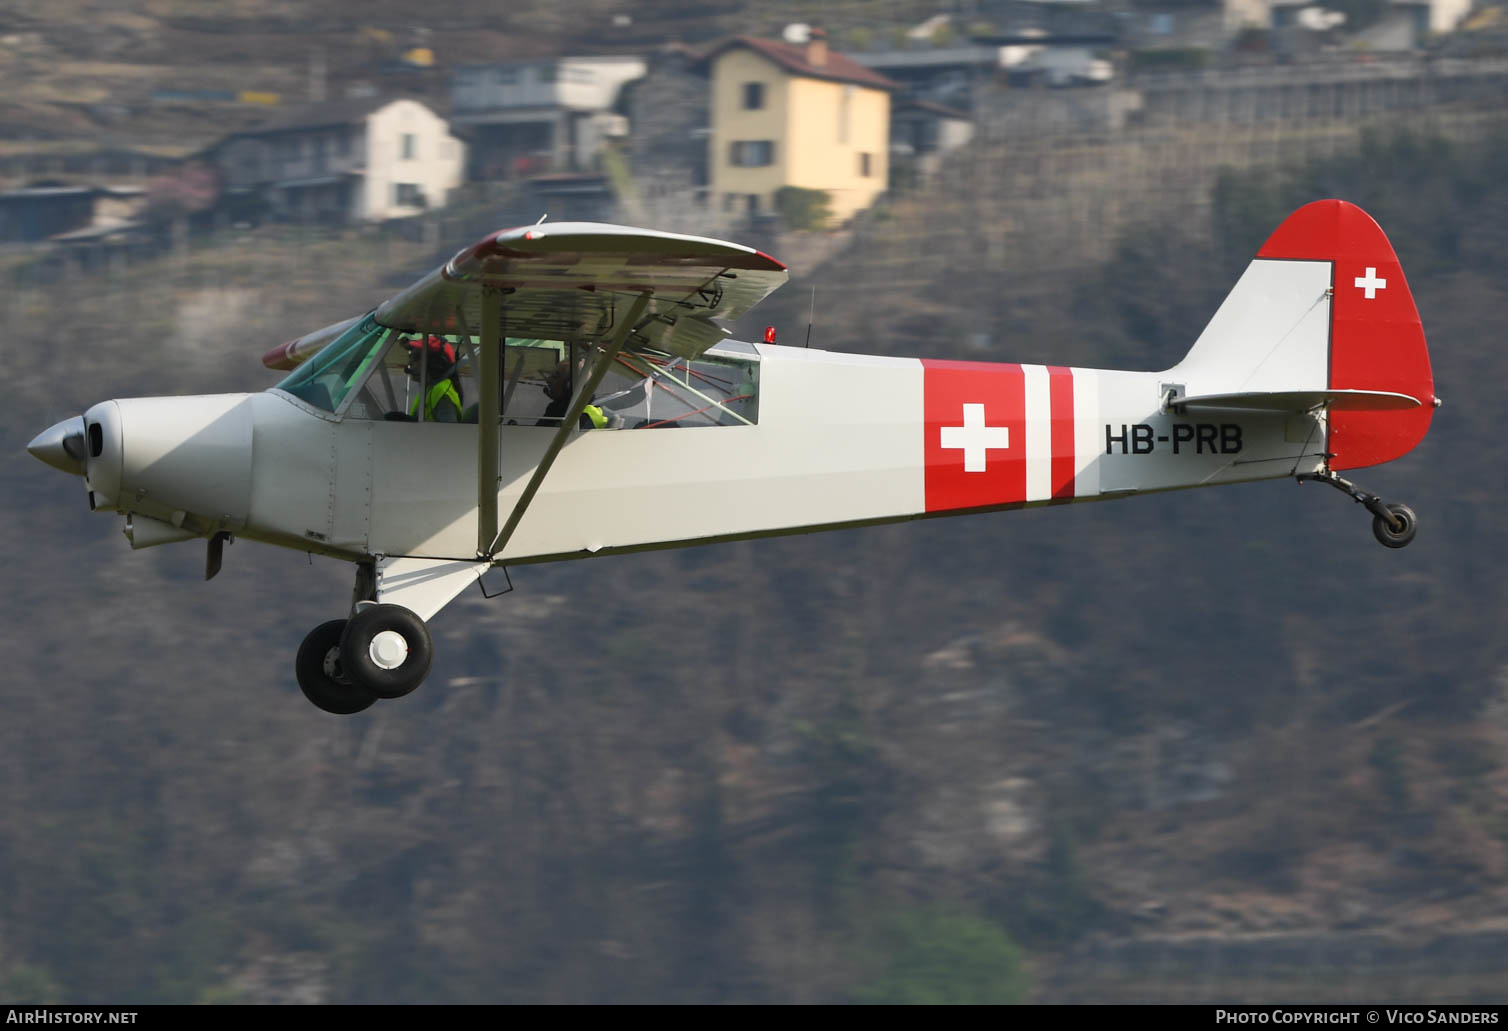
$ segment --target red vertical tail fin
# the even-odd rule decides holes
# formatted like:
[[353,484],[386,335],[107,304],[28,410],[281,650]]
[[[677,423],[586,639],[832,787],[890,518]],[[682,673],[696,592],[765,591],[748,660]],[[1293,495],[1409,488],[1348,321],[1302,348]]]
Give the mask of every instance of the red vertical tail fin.
[[1422,323],[1397,256],[1382,229],[1364,210],[1343,200],[1323,200],[1306,205],[1286,219],[1259,250],[1258,259],[1332,262],[1332,285],[1328,371],[1328,389],[1384,391],[1409,395],[1422,402],[1420,406],[1401,410],[1332,410],[1329,416],[1329,449],[1333,469],[1350,469],[1384,463],[1408,453],[1426,435],[1436,403],[1432,373]]

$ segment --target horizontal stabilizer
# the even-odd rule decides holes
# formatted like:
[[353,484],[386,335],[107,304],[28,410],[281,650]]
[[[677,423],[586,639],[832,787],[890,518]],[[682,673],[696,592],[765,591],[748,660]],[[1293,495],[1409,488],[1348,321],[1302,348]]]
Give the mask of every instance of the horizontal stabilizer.
[[1354,389],[1329,389],[1331,390],[1271,391],[1218,394],[1174,398],[1171,403],[1179,408],[1248,410],[1286,412],[1307,412],[1325,409],[1340,411],[1380,411],[1401,410],[1419,407],[1422,403],[1419,399],[1403,393]]

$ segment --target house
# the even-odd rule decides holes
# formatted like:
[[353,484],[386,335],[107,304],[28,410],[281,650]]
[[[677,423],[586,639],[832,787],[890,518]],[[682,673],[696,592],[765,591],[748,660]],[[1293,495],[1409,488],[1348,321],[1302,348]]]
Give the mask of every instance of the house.
[[900,99],[896,101],[891,121],[892,182],[898,185],[913,185],[936,174],[946,153],[969,143],[975,133],[971,114],[927,100]]
[[854,60],[900,84],[906,96],[964,110],[971,108],[977,84],[993,82],[999,71],[1009,63],[1007,47],[984,42],[971,42],[953,46],[881,50],[852,55]]
[[1111,79],[1111,65],[1097,55],[1116,46],[1119,36],[1109,31],[1052,32],[1033,27],[1010,33],[974,35],[968,43],[950,46],[883,50],[853,55],[856,61],[900,83],[909,99],[934,102],[959,110],[970,110],[981,85],[992,86],[1003,76],[1013,85],[1030,85],[1037,81],[1056,86],[1099,84]]
[[106,187],[58,184],[38,184],[0,193],[0,242],[37,242],[71,234],[101,231],[135,223],[131,221],[138,214],[145,191],[139,187]]
[[[1421,44],[1428,35],[1453,31],[1471,10],[1473,0],[1383,0],[1376,19],[1367,25],[1330,22],[1318,12],[1330,6],[1316,0],[1130,0],[1125,26],[1127,43],[1138,48],[1193,46],[1218,49],[1229,39],[1245,30],[1315,30],[1334,26],[1347,35],[1360,35],[1364,43],[1374,48],[1400,49]],[[1312,25],[1301,13],[1312,8],[1317,17]]]
[[627,134],[627,120],[615,110],[621,86],[645,74],[646,62],[634,56],[563,57],[561,58],[461,67],[453,74],[451,99],[453,123],[468,139],[470,155],[468,178],[479,181],[556,172],[591,171],[608,138]]
[[1355,36],[1357,43],[1370,51],[1402,51],[1422,47],[1431,35],[1453,32],[1471,11],[1471,0],[1387,0],[1371,23],[1354,26],[1328,12],[1331,18],[1314,17],[1313,2],[1301,3],[1296,0],[1251,0],[1265,4],[1268,18],[1264,25],[1280,33],[1322,30],[1333,27],[1340,32]]
[[702,57],[710,69],[712,99],[709,149],[710,197],[724,211],[757,215],[774,211],[777,192],[787,186],[828,192],[831,216],[842,221],[867,208],[888,184],[890,101],[896,82],[828,48],[825,35],[815,29],[804,45],[738,36],[716,45]]
[[291,111],[258,128],[228,136],[209,148],[202,157],[216,167],[232,210],[244,215],[266,213],[289,220],[326,222],[373,221],[409,216],[446,203],[449,191],[461,184],[465,158],[465,145],[451,133],[447,121],[416,100],[372,97],[315,105]]

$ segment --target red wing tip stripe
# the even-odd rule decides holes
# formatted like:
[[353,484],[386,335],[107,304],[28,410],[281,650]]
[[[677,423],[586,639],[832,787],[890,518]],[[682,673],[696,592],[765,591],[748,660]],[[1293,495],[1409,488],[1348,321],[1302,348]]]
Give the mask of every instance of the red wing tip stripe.
[[297,340],[292,340],[266,351],[262,359],[265,368],[281,371],[291,370],[296,367],[296,363],[292,361],[290,352]]

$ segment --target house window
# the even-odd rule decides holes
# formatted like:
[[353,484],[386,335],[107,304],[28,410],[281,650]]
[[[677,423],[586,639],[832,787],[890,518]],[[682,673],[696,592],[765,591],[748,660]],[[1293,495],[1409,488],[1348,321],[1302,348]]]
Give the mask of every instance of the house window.
[[736,167],[762,167],[774,164],[775,141],[763,140],[761,141],[733,141],[730,145],[730,164]]
[[865,152],[858,153],[858,166],[859,175],[866,178],[870,177],[874,174],[872,168],[872,154]]
[[410,183],[394,183],[394,205],[405,207],[421,207],[425,204],[418,185]]
[[850,130],[851,100],[854,90],[853,85],[844,85],[840,98],[837,134],[838,143],[848,143]]
[[410,133],[404,133],[401,137],[401,159],[406,160],[412,159],[416,157],[416,138],[414,134]]
[[748,110],[759,110],[765,107],[765,84],[761,82],[748,82],[743,85],[743,109]]

